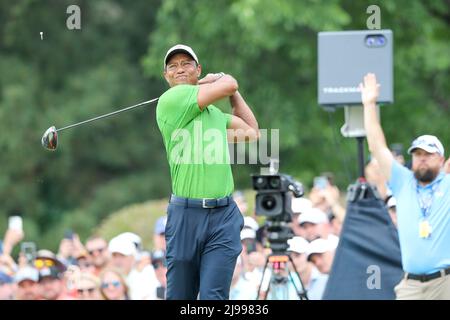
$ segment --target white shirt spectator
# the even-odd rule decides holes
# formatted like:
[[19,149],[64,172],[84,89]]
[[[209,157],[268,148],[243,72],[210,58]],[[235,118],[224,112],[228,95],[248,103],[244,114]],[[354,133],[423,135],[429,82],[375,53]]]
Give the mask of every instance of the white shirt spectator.
[[129,292],[130,300],[156,300],[156,289],[160,284],[156,277],[154,269],[152,265],[147,265],[140,271],[134,268],[131,271],[127,277],[126,281],[129,288]]

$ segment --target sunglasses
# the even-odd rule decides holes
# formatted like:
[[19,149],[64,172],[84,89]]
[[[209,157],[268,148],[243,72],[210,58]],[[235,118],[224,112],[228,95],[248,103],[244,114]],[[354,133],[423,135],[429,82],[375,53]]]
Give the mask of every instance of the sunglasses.
[[103,248],[99,248],[91,250],[88,251],[89,254],[92,255],[96,252],[101,253],[106,249],[104,246]]
[[78,294],[80,294],[80,295],[86,292],[90,294],[94,293],[95,289],[96,288],[87,288],[83,289],[77,289]]
[[111,282],[102,282],[101,287],[102,289],[106,289],[106,288],[110,287],[111,284],[114,288],[117,288],[121,286],[121,285],[120,281],[113,281]]
[[55,266],[55,262],[53,260],[47,259],[38,259],[34,261],[34,264],[37,269],[41,269],[45,267],[51,267]]

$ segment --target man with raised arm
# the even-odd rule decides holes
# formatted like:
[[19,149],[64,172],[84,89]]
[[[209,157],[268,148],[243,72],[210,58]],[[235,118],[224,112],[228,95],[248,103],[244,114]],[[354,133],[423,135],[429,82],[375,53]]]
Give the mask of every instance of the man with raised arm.
[[364,108],[364,123],[370,152],[376,159],[397,201],[398,227],[403,269],[406,273],[395,289],[397,299],[450,299],[450,175],[444,172],[444,147],[437,137],[430,135],[421,135],[413,141],[407,152],[412,155],[412,170],[408,169],[396,161],[388,148],[378,116],[376,106],[380,86],[377,82],[374,74],[370,73],[364,77],[364,82],[360,86]]

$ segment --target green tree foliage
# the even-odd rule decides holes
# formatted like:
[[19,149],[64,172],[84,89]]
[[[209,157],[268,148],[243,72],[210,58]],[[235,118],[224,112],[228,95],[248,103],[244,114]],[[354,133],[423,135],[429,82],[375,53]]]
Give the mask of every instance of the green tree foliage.
[[[0,189],[1,213],[3,217],[13,213],[23,213],[25,227],[35,231],[27,234],[27,238],[43,240],[39,244],[55,249],[64,229],[70,227],[87,236],[95,225],[110,212],[125,205],[167,195],[170,190],[164,154],[155,150],[161,150],[161,139],[155,126],[153,107],[139,109],[116,118],[112,118],[72,130],[61,132],[59,138],[60,146],[56,152],[48,152],[39,145],[44,130],[53,124],[58,128],[158,96],[165,88],[161,81],[144,78],[139,60],[144,55],[148,45],[148,35],[152,30],[159,1],[51,1],[0,1],[0,144],[1,156]],[[66,29],[67,7],[75,3],[81,7],[81,30]],[[39,37],[42,30],[43,40]]]
[[[5,227],[7,214],[23,212],[28,239],[40,240],[40,245],[54,249],[65,228],[71,227],[85,237],[109,214],[127,205],[165,197],[170,193],[169,171],[161,138],[157,128],[152,106],[61,133],[57,152],[46,152],[40,145],[40,136],[51,125],[59,127],[156,97],[168,89],[162,78],[163,58],[166,50],[175,43],[185,43],[192,46],[198,54],[204,73],[224,71],[238,78],[241,91],[255,112],[261,128],[280,129],[280,145],[281,171],[292,174],[307,185],[322,171],[333,171],[339,184],[344,187],[356,178],[356,142],[342,137],[338,131],[343,123],[343,110],[327,113],[317,105],[317,31],[366,29],[368,1],[332,0],[214,0],[185,1],[181,0],[93,0],[0,1],[0,177],[1,227]],[[393,29],[395,61],[395,104],[382,108],[382,122],[389,143],[400,142],[406,146],[414,136],[424,133],[437,134],[447,147],[450,141],[449,112],[449,14],[447,1],[398,1],[380,1],[382,29]],[[250,188],[249,173],[258,172],[259,166],[235,165],[233,169],[237,188]],[[81,8],[81,30],[68,30],[66,8],[73,3]],[[218,105],[225,110],[230,110],[225,100]]]

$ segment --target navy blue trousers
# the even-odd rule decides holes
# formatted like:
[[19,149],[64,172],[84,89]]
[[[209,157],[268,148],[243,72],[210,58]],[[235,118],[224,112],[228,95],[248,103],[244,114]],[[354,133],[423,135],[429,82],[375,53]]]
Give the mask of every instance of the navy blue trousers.
[[196,300],[198,296],[202,300],[228,300],[231,282],[237,258],[242,250],[240,238],[240,232],[244,223],[243,217],[235,202],[231,201],[229,205],[210,209],[190,207],[179,204],[170,203],[168,207],[168,216],[165,233],[166,240],[167,276],[167,289],[166,300]]

